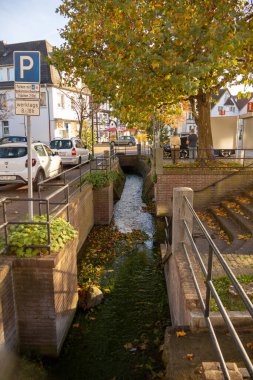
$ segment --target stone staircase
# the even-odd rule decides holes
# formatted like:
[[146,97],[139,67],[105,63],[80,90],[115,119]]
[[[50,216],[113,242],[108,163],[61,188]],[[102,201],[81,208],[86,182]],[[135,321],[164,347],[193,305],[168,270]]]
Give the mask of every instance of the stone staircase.
[[[253,255],[253,190],[251,190],[238,192],[234,197],[223,201],[217,206],[213,206],[203,212],[199,212],[198,214],[202,222],[217,246],[223,254],[249,255]],[[206,251],[203,237],[202,237],[199,229],[195,224],[194,229],[194,234],[196,238],[197,245]]]

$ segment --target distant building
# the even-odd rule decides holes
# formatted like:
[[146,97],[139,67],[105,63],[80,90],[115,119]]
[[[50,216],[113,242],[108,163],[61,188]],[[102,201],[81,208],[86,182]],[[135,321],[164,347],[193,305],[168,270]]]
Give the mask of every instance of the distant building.
[[78,135],[79,129],[79,125],[76,105],[81,94],[81,99],[86,103],[88,116],[87,120],[90,125],[93,124],[94,130],[99,135],[99,129],[105,129],[110,123],[109,116],[108,105],[101,105],[91,116],[91,94],[88,88],[84,86],[84,91],[81,87],[81,82],[77,87],[69,88],[63,86],[63,76],[54,66],[49,64],[47,59],[51,57],[53,53],[53,46],[45,40],[41,40],[12,44],[7,44],[0,40],[0,137],[10,135],[27,135],[27,122],[25,116],[15,115],[14,71],[13,56],[13,51],[39,51],[41,54],[41,83],[40,116],[31,117],[31,122],[32,136],[34,140],[39,140],[47,143],[52,139],[56,137],[74,137]]

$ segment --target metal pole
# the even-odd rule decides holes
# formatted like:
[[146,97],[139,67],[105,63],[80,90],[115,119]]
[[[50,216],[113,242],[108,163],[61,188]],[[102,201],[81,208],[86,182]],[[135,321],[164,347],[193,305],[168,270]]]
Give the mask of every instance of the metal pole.
[[[28,198],[31,199],[33,198],[33,192],[32,173],[32,144],[31,125],[31,117],[29,116],[27,116],[27,138],[28,144],[27,142],[28,150]],[[32,221],[33,217],[33,203],[34,202],[30,201],[28,203],[28,210],[29,220]]]

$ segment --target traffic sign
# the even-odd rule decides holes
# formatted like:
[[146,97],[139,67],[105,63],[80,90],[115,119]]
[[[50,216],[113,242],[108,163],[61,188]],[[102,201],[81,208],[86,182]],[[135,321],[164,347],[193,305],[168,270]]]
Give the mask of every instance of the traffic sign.
[[36,51],[14,51],[14,55],[13,59],[14,61],[15,75],[15,82],[38,83],[40,83],[40,52]]
[[35,116],[39,116],[40,114],[40,102],[37,100],[32,100],[16,99],[15,103],[16,115],[22,115]]
[[15,91],[15,98],[18,99],[29,99],[33,100],[38,99],[39,101],[40,97],[40,92],[32,92],[26,91],[28,92],[22,91]]
[[40,84],[30,83],[21,83],[17,82],[19,83],[15,83],[15,91],[24,91],[28,92],[26,91],[32,92],[36,91],[40,92]]

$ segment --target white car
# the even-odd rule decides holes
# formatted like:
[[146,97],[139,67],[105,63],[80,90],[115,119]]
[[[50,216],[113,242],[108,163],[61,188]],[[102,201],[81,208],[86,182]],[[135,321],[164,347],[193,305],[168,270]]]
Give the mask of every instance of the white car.
[[[19,142],[21,143],[11,143],[0,145],[0,184],[20,184],[28,182],[28,156],[27,143]],[[36,191],[38,188],[38,183],[47,178],[50,178],[62,172],[62,162],[60,157],[56,154],[46,145],[42,143],[32,143],[32,168],[33,186]]]
[[81,139],[77,138],[56,138],[50,142],[50,147],[54,152],[58,152],[58,153],[62,160],[63,164],[70,165],[75,165],[87,162],[89,162],[90,158],[90,153],[88,149],[84,146]]

